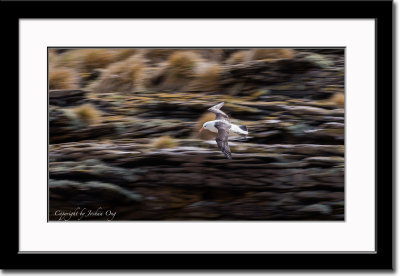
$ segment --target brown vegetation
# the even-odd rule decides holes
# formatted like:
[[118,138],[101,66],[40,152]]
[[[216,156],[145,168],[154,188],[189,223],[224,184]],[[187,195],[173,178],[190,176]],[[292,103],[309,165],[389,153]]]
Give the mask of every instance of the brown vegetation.
[[94,69],[103,68],[107,67],[110,64],[115,61],[115,52],[110,49],[73,49],[59,55],[59,59],[57,61],[56,66],[61,66],[75,69],[80,73],[91,73]]
[[192,89],[205,92],[209,92],[218,91],[220,84],[220,80],[222,69],[220,65],[216,63],[201,63],[197,68],[195,73],[193,82],[191,85]]
[[72,69],[64,68],[59,68],[51,66],[49,68],[49,89],[51,90],[62,89],[74,89],[78,88],[78,75]]
[[124,60],[136,54],[141,51],[140,49],[132,48],[125,48],[121,49],[114,49],[113,52],[113,62],[116,62]]
[[330,99],[330,103],[331,102],[341,107],[344,107],[345,98],[344,93],[338,92],[339,93],[335,93]]
[[190,51],[178,51],[171,55],[168,60],[168,69],[172,72],[170,73],[174,75],[177,77],[191,77],[194,71],[196,64],[200,59],[199,55],[197,53]]
[[197,64],[201,61],[200,57],[196,52],[184,50],[185,51],[177,51],[172,54],[168,59],[167,64],[163,71],[164,78],[161,87],[163,89],[171,90],[182,89],[188,85],[190,81],[194,79]]
[[251,51],[251,55],[250,58],[255,60],[266,59],[283,59],[281,58],[288,59],[293,58],[295,55],[295,51],[292,49],[255,49]]
[[72,109],[73,113],[75,114],[77,119],[84,124],[87,125],[97,124],[101,122],[101,112],[94,106],[90,104],[85,104],[80,106],[79,106]]
[[94,82],[90,87],[93,91],[98,92],[129,92],[137,90],[142,88],[144,80],[144,74],[145,66],[144,62],[141,57],[135,55],[125,60],[115,63],[111,64],[105,71],[99,79],[99,80]]
[[151,144],[152,147],[160,149],[163,148],[172,148],[178,146],[178,141],[173,138],[169,136],[161,136],[161,137],[154,139],[152,143]]
[[227,59],[226,63],[231,65],[245,62],[249,60],[250,56],[250,51],[246,50],[242,50],[244,51],[239,51],[234,53]]
[[176,51],[176,49],[147,49],[144,51],[144,55],[150,62],[154,62],[156,63],[164,61],[166,61],[170,55]]

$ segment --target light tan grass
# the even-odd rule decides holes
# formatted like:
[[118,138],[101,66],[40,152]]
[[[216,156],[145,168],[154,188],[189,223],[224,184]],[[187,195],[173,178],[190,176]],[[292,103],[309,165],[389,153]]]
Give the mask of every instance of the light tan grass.
[[113,62],[116,62],[124,60],[140,52],[140,49],[130,48],[124,48],[122,49],[114,49],[113,52]]
[[166,66],[162,70],[163,81],[159,86],[160,89],[173,90],[182,90],[186,89],[188,84],[193,80],[195,76],[195,72],[197,64],[202,60],[200,56],[195,52],[186,50],[180,50],[175,52],[169,56]]
[[251,52],[247,50],[242,50],[244,51],[239,51],[232,54],[226,61],[226,63],[231,65],[238,64],[245,62],[249,60],[251,56]]
[[200,56],[196,53],[192,51],[191,51],[184,50],[175,52],[169,57],[168,62],[168,69],[171,73],[177,77],[183,77],[183,78],[192,76],[197,63],[198,62],[200,61]]
[[113,51],[106,49],[81,49],[80,52],[81,59],[79,63],[79,68],[82,73],[89,73],[93,71],[94,69],[103,68],[107,67],[109,64],[113,62],[115,57]]
[[53,67],[57,65],[58,56],[54,49],[49,49],[48,52],[48,59],[49,67]]
[[79,64],[80,56],[81,51],[76,49],[72,49],[70,50],[65,52],[58,55],[58,59],[57,66],[61,66],[65,67],[72,68],[76,69],[77,68]]
[[90,87],[93,91],[102,92],[129,92],[138,90],[143,89],[143,84],[145,80],[145,64],[140,56],[132,56],[125,60],[115,63],[111,64],[101,76],[99,80],[94,82]]
[[86,125],[90,125],[97,124],[101,122],[101,113],[96,107],[91,104],[85,104],[80,106],[79,106],[72,109],[72,110],[76,116],[80,121]]
[[251,51],[251,55],[250,59],[254,60],[275,59],[289,59],[294,57],[296,52],[292,49],[255,49]]
[[344,93],[339,92],[332,95],[332,97],[328,100],[331,102],[336,105],[341,106],[339,107],[344,107],[345,98]]
[[169,57],[170,55],[176,51],[178,50],[174,49],[147,49],[144,54],[146,58],[152,62],[158,63],[159,62],[166,61]]
[[151,144],[152,147],[160,149],[163,148],[172,148],[178,146],[178,141],[175,139],[169,136],[161,136],[161,137],[154,139]]
[[76,72],[74,70],[66,68],[60,68],[52,66],[49,66],[49,88],[50,90],[61,89],[76,89],[79,87],[78,84],[78,76]]
[[59,65],[76,69],[80,73],[91,73],[94,69],[105,68],[115,60],[115,52],[111,49],[74,49],[76,50],[71,50],[59,55]]
[[193,89],[208,92],[217,92],[220,86],[220,82],[222,69],[220,65],[216,63],[202,63],[197,67],[196,72],[194,76],[194,79],[191,85]]

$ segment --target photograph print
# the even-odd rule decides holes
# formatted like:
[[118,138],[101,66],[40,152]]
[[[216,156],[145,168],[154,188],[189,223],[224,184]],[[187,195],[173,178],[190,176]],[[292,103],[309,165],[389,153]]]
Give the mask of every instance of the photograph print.
[[344,145],[345,107],[345,48],[70,48],[48,47],[48,220],[52,222],[87,221],[322,221],[345,221]]

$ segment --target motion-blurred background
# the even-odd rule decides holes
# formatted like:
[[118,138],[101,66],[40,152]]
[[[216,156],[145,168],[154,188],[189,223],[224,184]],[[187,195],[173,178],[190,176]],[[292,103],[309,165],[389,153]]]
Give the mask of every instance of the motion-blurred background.
[[[60,220],[60,212],[69,213],[66,220],[106,220],[106,216],[79,216],[71,214],[76,208],[103,212],[110,210],[116,213],[114,220],[344,220],[344,49],[97,49],[69,49],[55,48],[48,50],[49,76],[49,220]],[[215,134],[205,131],[199,136],[198,131],[203,123],[216,117],[206,109],[222,101],[226,102],[223,109],[235,123],[246,125],[250,133],[247,140],[234,139],[230,141],[233,160],[227,160],[215,143]]]

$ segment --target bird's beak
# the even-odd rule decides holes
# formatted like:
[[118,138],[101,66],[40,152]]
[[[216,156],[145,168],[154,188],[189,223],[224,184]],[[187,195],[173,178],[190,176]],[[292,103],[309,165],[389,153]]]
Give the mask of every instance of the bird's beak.
[[204,129],[204,127],[202,127],[199,131],[198,133],[201,134],[201,133]]

